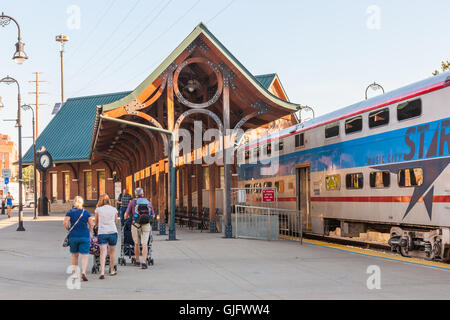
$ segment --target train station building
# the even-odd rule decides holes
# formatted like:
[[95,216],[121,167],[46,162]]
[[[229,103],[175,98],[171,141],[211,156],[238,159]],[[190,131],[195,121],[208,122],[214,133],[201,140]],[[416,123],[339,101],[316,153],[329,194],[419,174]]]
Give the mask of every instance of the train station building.
[[[115,198],[117,191],[126,187],[130,191],[141,186],[159,215],[159,229],[164,233],[170,209],[208,216],[210,231],[221,231],[221,219],[227,227],[231,214],[230,189],[237,186],[236,165],[234,147],[242,141],[242,135],[234,136],[231,132],[266,129],[279,130],[295,124],[297,120],[294,114],[300,106],[290,102],[276,73],[256,76],[249,72],[203,24],[199,24],[183,41],[134,91],[104,94],[69,99],[41,134],[36,143],[37,150],[44,146],[53,158],[53,166],[47,173],[46,193],[51,203],[51,211],[64,211],[70,207],[70,201],[79,194],[88,201],[94,202],[103,192]],[[164,134],[164,130],[175,133],[178,150],[182,143],[189,146],[176,153],[173,159],[175,170],[173,175],[170,169],[170,150],[173,145],[170,135]],[[24,164],[32,165],[33,157],[31,148],[24,156]],[[174,192],[175,208],[171,208],[170,192]],[[204,160],[205,156],[217,157],[213,163]],[[174,181],[175,188],[171,190],[169,181]],[[221,153],[225,144],[226,156]],[[233,161],[222,161],[229,156]],[[219,132],[219,138],[210,132]],[[148,126],[162,130],[151,130]],[[137,124],[132,126],[127,121]]]

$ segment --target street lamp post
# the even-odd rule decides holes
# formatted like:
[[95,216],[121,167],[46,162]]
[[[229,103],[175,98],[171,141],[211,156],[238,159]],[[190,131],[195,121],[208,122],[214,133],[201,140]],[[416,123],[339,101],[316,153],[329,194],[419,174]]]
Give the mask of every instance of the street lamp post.
[[365,93],[365,97],[366,101],[368,99],[368,95],[367,95],[369,87],[370,88],[372,88],[372,90],[377,91],[375,90],[382,89],[384,95],[384,92],[385,94],[384,88],[380,85],[377,83],[375,82],[371,84],[366,88]]
[[0,80],[0,83],[4,83],[8,84],[16,83],[18,90],[18,111],[17,116],[18,138],[18,142],[19,174],[19,225],[16,231],[25,231],[23,224],[23,192],[22,187],[23,189],[22,156],[22,133],[21,128],[22,130],[21,119],[21,101],[20,86],[17,80],[8,76]]
[[28,58],[28,57],[24,51],[24,44],[21,40],[21,32],[20,27],[18,23],[15,19],[11,17],[6,15],[2,12],[0,16],[0,26],[4,27],[10,24],[12,20],[16,25],[18,29],[18,41],[15,46],[16,46],[16,50],[14,54],[12,59],[17,63],[19,64],[23,64]]
[[34,180],[34,219],[37,219],[37,179],[36,158],[36,153],[35,132],[35,112],[33,108],[29,105],[26,104],[21,107],[25,110],[25,111],[30,110],[32,111],[32,115],[33,139],[33,160]]

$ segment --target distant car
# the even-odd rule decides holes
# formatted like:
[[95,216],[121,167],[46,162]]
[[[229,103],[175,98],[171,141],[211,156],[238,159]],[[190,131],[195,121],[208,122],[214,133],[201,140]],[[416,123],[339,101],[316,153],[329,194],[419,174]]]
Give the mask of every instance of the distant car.
[[25,206],[29,208],[32,207],[34,207],[35,203],[34,204],[34,199],[29,199],[31,200],[26,200]]

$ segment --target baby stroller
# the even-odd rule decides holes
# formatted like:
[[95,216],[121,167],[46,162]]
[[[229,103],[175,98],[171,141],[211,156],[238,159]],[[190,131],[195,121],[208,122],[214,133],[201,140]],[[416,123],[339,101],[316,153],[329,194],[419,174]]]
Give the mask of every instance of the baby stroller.
[[[125,266],[127,262],[126,257],[130,260],[132,264],[135,264],[136,258],[134,252],[134,243],[131,231],[132,223],[131,219],[127,219],[124,223],[122,230],[121,253],[118,262],[121,265]],[[148,249],[147,265],[154,265],[154,261],[152,257],[152,246],[153,238],[151,231],[147,245]],[[140,251],[142,254],[142,245],[140,245]]]
[[[94,228],[94,235],[91,240],[90,249],[90,254],[93,255],[93,266],[91,271],[93,275],[99,272],[100,272],[100,248],[98,244],[98,239],[97,230],[95,226]],[[105,268],[110,265],[110,259],[108,254],[106,258]],[[117,266],[115,263],[114,267],[114,271],[117,271]]]

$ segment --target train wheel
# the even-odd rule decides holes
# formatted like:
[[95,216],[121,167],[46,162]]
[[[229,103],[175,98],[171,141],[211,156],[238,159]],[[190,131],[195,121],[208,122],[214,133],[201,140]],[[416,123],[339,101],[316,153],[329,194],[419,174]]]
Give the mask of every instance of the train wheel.
[[404,257],[410,257],[410,255],[408,253],[408,249],[405,247],[400,247],[400,254]]

